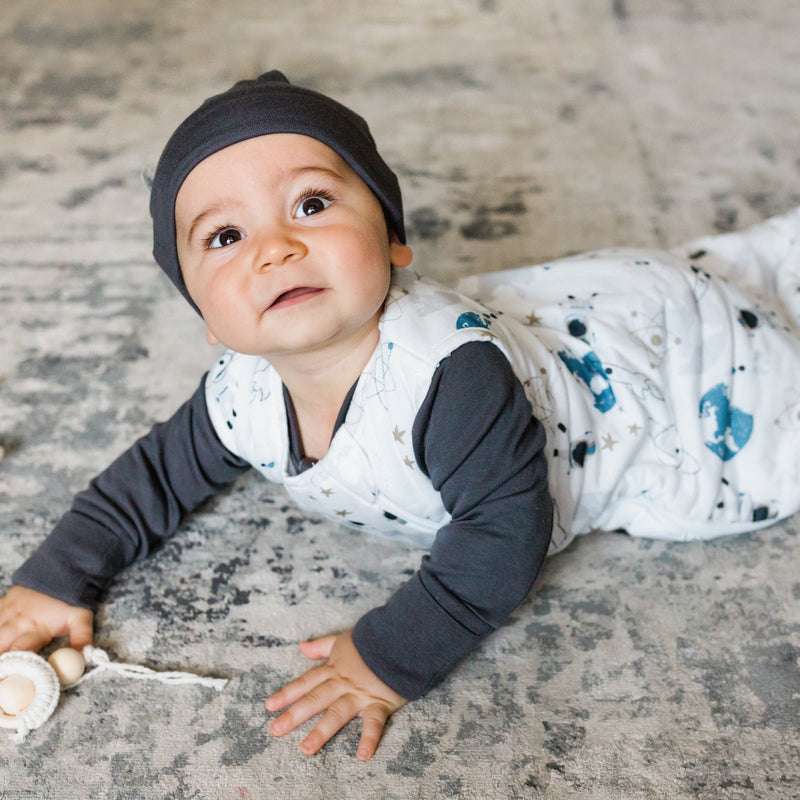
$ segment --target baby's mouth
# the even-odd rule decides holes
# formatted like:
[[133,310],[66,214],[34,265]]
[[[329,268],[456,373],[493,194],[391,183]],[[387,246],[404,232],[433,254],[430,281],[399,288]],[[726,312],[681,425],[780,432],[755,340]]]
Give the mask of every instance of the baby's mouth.
[[321,293],[323,290],[316,287],[303,286],[296,287],[281,294],[273,301],[269,308],[271,310],[276,308],[289,306],[307,299],[311,296]]

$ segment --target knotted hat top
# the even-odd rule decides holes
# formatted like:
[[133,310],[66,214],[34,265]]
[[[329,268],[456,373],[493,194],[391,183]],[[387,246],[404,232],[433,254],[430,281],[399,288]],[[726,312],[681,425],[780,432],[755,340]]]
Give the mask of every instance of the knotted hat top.
[[309,136],[329,146],[361,177],[380,202],[389,228],[405,243],[401,192],[397,178],[381,157],[366,122],[357,114],[336,101],[318,92],[291,84],[280,71],[270,71],[255,79],[240,81],[226,91],[208,99],[176,129],[161,154],[151,186],[150,211],[153,222],[154,241],[153,254],[156,261],[195,310],[199,311],[191,298],[183,280],[177,253],[175,225],[175,202],[179,189],[192,169],[205,158],[226,147],[249,138],[276,133],[291,133]]

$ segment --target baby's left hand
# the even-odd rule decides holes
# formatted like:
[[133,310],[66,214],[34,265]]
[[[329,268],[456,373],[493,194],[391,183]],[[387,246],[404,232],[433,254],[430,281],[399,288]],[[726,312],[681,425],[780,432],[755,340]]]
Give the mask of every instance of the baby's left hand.
[[325,664],[312,668],[268,698],[265,704],[268,711],[279,711],[288,705],[292,706],[271,723],[271,732],[276,736],[283,736],[322,711],[326,712],[300,746],[302,753],[313,755],[351,720],[360,715],[363,719],[362,733],[357,753],[358,760],[366,761],[374,754],[388,717],[407,702],[379,679],[366,665],[353,644],[350,631],[337,635],[301,643],[301,651],[310,659],[327,659]]

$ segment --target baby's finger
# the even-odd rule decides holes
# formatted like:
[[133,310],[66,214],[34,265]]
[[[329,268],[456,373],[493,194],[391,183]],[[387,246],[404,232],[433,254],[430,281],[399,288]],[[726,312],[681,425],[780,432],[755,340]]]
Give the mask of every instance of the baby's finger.
[[69,617],[67,624],[70,643],[71,647],[80,652],[87,645],[91,645],[93,638],[93,613],[86,609],[76,609],[75,613]]
[[[308,692],[295,702],[271,724],[270,728],[273,734],[277,736],[285,735],[318,714],[328,709],[340,700],[341,690],[333,681],[326,681]],[[357,709],[350,718],[358,713]],[[338,714],[335,710],[334,715]]]
[[300,749],[305,755],[312,755],[316,753],[337,733],[349,722],[357,716],[359,711],[356,699],[353,695],[343,695],[328,707],[326,712],[311,732],[301,744]]
[[0,628],[0,654],[9,650],[18,633],[9,626],[3,624]]
[[290,704],[295,702],[328,678],[328,671],[322,666],[312,668],[281,688],[266,699],[265,704],[266,709],[270,711],[278,711]]
[[43,647],[51,641],[51,637],[38,630],[34,630],[19,634],[11,641],[5,649],[11,651],[26,651],[37,652]]
[[381,705],[371,705],[362,712],[363,721],[362,732],[356,756],[361,761],[366,761],[375,753],[389,715],[388,711]]

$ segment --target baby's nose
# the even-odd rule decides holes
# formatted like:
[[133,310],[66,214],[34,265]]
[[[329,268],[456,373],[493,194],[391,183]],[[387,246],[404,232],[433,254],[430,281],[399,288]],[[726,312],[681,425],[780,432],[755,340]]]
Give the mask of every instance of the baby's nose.
[[275,266],[280,266],[298,260],[307,254],[307,247],[299,238],[286,231],[278,229],[274,230],[263,236],[258,248],[254,265],[254,269],[261,270]]

